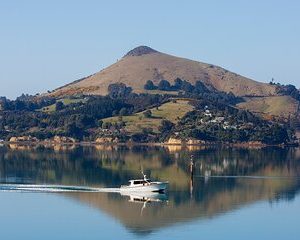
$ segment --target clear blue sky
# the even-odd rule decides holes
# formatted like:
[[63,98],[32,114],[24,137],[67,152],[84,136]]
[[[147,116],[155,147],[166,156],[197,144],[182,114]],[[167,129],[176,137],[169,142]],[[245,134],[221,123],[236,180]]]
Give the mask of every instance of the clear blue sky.
[[290,83],[300,87],[300,1],[294,0],[279,1],[275,0],[205,1],[143,0],[95,1],[57,0],[42,1],[2,0],[0,4],[0,96],[7,96],[13,98],[23,93],[33,94],[50,90],[77,79],[93,73],[113,63],[131,49],[139,45],[147,45],[157,50],[179,56],[219,65],[240,74],[260,81],[269,82],[273,76],[276,82]]

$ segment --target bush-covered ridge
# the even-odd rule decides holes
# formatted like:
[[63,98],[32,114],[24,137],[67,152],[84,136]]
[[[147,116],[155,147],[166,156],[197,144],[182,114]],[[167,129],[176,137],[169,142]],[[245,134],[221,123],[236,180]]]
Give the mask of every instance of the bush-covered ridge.
[[[114,139],[121,141],[150,142],[166,142],[170,138],[174,138],[186,140],[193,139],[211,142],[234,142],[232,143],[255,141],[267,144],[275,144],[288,143],[294,141],[294,130],[288,123],[281,123],[264,120],[248,111],[236,109],[233,105],[240,100],[233,95],[208,89],[202,82],[196,82],[195,86],[188,83],[178,78],[173,85],[165,81],[158,85],[166,94],[139,94],[133,93],[131,88],[122,83],[109,85],[109,96],[78,96],[71,99],[38,98],[24,95],[13,102],[4,98],[0,99],[1,108],[0,115],[0,139],[9,139],[14,136],[26,136],[30,135],[42,140],[52,138],[57,135],[70,137],[80,140],[93,141],[100,137]],[[167,94],[173,89],[180,91],[180,95]],[[177,106],[184,107],[178,110]],[[149,82],[148,87],[153,85]],[[170,113],[169,109],[173,109]]]

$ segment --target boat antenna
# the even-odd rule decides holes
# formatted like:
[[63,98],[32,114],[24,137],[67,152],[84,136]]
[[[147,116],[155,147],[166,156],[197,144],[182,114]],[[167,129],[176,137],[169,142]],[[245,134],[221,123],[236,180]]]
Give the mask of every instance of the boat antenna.
[[146,174],[144,174],[142,165],[141,167],[141,172],[145,181],[147,180]]

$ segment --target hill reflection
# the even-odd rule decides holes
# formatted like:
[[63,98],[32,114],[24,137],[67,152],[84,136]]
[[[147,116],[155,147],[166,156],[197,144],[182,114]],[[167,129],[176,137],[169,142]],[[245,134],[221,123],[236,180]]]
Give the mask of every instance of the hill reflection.
[[[117,219],[126,227],[137,233],[147,233],[177,223],[215,217],[261,200],[274,201],[282,199],[288,200],[293,199],[300,189],[300,149],[282,149],[278,148],[256,149],[242,149],[220,148],[180,149],[176,150],[156,147],[121,147],[95,147],[48,148],[42,147],[21,149],[4,147],[0,147],[0,175],[2,183],[14,183],[57,184],[102,187],[115,187],[125,183],[131,178],[140,177],[140,170],[141,166],[148,175],[155,179],[170,181],[169,192],[164,196],[122,196],[118,193],[87,193],[77,192],[60,194],[62,196],[74,199],[107,213]],[[189,173],[189,157],[193,153],[195,162],[195,176],[192,182]]]

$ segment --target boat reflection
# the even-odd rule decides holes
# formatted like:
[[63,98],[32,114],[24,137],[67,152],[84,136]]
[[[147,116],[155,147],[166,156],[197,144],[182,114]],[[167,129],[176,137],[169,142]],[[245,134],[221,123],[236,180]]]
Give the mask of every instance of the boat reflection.
[[142,204],[142,206],[140,210],[140,216],[143,216],[143,213],[146,208],[150,206],[150,204],[153,205],[158,203],[162,204],[164,203],[168,203],[168,199],[166,194],[165,193],[151,192],[143,192],[139,193],[139,192],[132,193],[120,192],[121,196],[128,198],[129,197],[128,203],[129,202],[135,204]]
[[120,192],[121,196],[125,197],[129,197],[129,202],[139,203],[142,202],[142,203],[147,202],[167,202],[168,200],[167,196],[165,193],[151,192],[140,192],[142,193],[137,192],[131,193],[133,192]]

